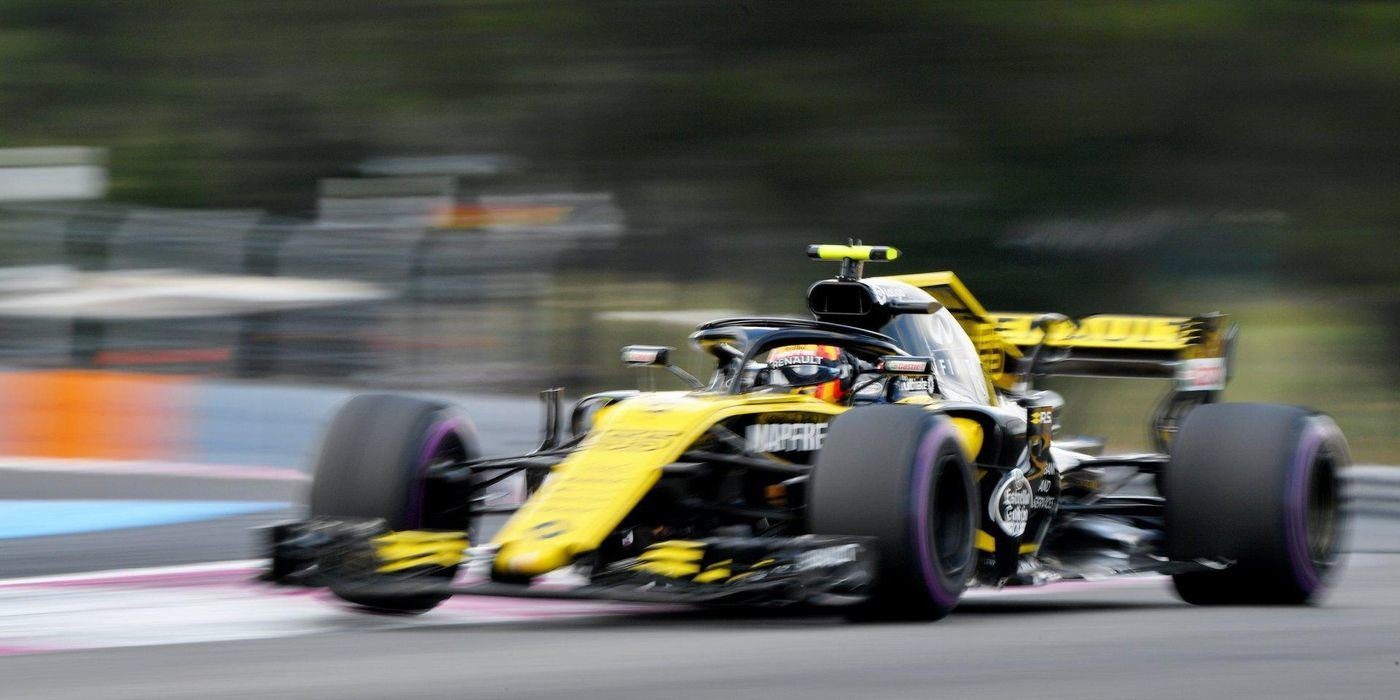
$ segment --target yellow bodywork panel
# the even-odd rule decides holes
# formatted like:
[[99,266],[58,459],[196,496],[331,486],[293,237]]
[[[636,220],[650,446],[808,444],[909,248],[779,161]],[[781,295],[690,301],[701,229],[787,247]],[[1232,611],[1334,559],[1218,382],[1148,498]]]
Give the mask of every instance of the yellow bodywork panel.
[[1021,349],[998,332],[998,322],[980,303],[954,273],[945,271],[894,276],[880,278],[902,282],[922,289],[947,309],[968,336],[977,350],[981,364],[989,382],[995,388],[1009,390],[1015,382],[1015,364],[1022,356]]
[[[571,563],[578,556],[596,549],[661,477],[663,467],[675,461],[714,424],[734,416],[758,413],[793,412],[834,416],[850,409],[804,395],[766,394],[731,395],[661,392],[637,396],[609,407],[605,414],[600,414],[588,439],[556,468],[537,493],[511,517],[492,542],[500,547],[494,562],[497,572],[520,576],[540,575]],[[983,442],[982,427],[971,419],[953,418],[969,459],[974,459]],[[681,564],[681,557],[667,557],[668,562]]]
[[990,315],[970,291],[952,271],[941,271],[891,276],[878,278],[902,282],[922,289],[937,300],[955,316],[960,319],[964,315],[990,320]]
[[636,570],[673,578],[680,578],[693,576],[701,572],[700,563],[705,555],[704,545],[700,542],[677,540],[671,540],[652,545],[638,558]]
[[[995,540],[992,535],[982,530],[978,530],[975,534],[975,548],[980,551],[991,553],[996,552]],[[1039,544],[1035,543],[1023,543],[1019,545],[1018,552],[1020,554],[1035,553],[1039,548]]]
[[1044,332],[1032,326],[1039,313],[987,311],[953,272],[945,271],[885,277],[923,289],[951,313],[976,347],[987,378],[997,388],[1010,391],[1014,386],[1016,365],[1026,349],[1044,342],[1049,347],[1120,351],[1132,354],[1173,353],[1177,359],[1224,357],[1227,322],[1223,316],[1213,320],[1180,316],[1101,314],[1084,317],[1075,322],[1066,321],[1051,326]]
[[653,550],[645,552],[638,558],[641,561],[676,561],[680,562],[693,563],[701,561],[704,557],[704,553],[703,549],[685,549],[681,550]]
[[[970,462],[975,461],[984,440],[984,432],[982,426],[976,421],[972,419],[959,417],[950,417],[962,440],[965,455]],[[905,405],[926,405],[933,406],[938,403],[929,396],[915,396],[898,401],[897,403]]]
[[[1061,347],[1084,347],[1147,350],[1180,350],[1191,344],[1189,317],[1143,315],[1099,314],[1081,318],[1078,323],[1066,322],[1050,328],[1046,345]],[[1038,313],[996,312],[985,309],[953,272],[944,271],[894,276],[883,278],[903,282],[919,288],[930,294],[952,314],[981,350],[984,345],[1034,346],[1042,340],[1042,332],[1031,327]],[[980,338],[981,331],[994,330],[992,338]]]
[[577,450],[558,466],[540,489],[506,524],[493,540],[500,547],[494,563],[500,573],[528,576],[539,575],[569,564],[575,557],[595,549],[657,482],[664,466],[674,461],[716,422],[738,415],[771,412],[800,412],[836,415],[848,409],[803,395],[731,395],[663,392],[644,394],[616,404],[598,418],[590,435]]
[[968,418],[952,417],[951,421],[962,439],[964,453],[969,462],[973,462],[980,451],[984,440],[984,432],[982,426],[976,421]]
[[380,562],[379,573],[390,573],[422,566],[450,567],[460,563],[464,552],[469,544],[465,534],[460,531],[395,531],[374,538],[370,541]]
[[692,580],[697,583],[712,583],[725,581],[732,576],[732,571],[727,568],[713,568],[705,571],[694,576]]
[[659,575],[671,578],[682,578],[694,576],[700,573],[700,566],[692,562],[683,562],[667,560],[643,561],[636,566],[637,571]]
[[[1190,345],[1187,331],[1190,318],[1184,317],[1100,314],[1081,318],[1077,324],[1066,322],[1049,327],[1045,345],[1052,347],[1108,348],[1138,350],[1160,350],[1179,351]],[[997,323],[997,332],[1008,341],[1020,346],[1032,345],[1040,342],[1045,334],[1031,325],[1038,314],[994,312],[993,316]]]

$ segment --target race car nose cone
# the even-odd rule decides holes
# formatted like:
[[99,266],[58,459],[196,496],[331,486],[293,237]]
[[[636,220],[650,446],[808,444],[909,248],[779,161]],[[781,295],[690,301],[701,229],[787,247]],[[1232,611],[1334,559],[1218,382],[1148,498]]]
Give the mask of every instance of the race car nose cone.
[[496,558],[494,566],[497,572],[514,576],[535,576],[542,575],[567,565],[570,559],[568,552],[563,547],[551,546],[541,546],[536,543],[515,543],[504,545]]

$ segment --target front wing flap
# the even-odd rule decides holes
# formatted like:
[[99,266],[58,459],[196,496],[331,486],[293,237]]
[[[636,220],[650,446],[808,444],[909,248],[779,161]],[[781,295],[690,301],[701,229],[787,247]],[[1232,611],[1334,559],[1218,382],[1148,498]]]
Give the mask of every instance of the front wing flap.
[[874,538],[842,536],[806,535],[782,538],[749,538],[735,537],[664,541],[650,546],[641,556],[620,562],[595,575],[590,586],[625,594],[629,589],[661,594],[678,600],[691,599],[697,602],[760,605],[811,604],[843,604],[864,600],[875,575]]
[[[874,577],[876,564],[872,538],[810,535],[785,538],[717,538],[665,541],[652,546],[641,556],[612,564],[582,585],[564,586],[546,581],[534,584],[492,581],[468,576],[452,581],[442,577],[453,533],[425,532],[389,532],[380,520],[340,521],[315,519],[269,527],[271,564],[263,578],[277,584],[334,588],[343,594],[412,595],[428,593],[693,604],[775,606],[798,604],[842,605],[864,601]],[[466,561],[468,570],[490,566],[489,558]],[[466,540],[458,533],[459,552],[465,550]]]

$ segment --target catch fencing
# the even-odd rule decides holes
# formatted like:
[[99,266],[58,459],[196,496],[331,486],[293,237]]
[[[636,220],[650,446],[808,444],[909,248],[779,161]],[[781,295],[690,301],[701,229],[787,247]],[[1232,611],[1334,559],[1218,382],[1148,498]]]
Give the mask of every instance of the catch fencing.
[[[5,204],[0,217],[0,366],[15,369],[92,369],[435,388],[489,388],[533,379],[534,368],[548,364],[541,338],[558,338],[558,323],[531,310],[553,291],[560,267],[594,249],[615,245],[623,230],[621,213],[608,195],[562,194],[483,198],[438,208],[429,216],[374,216],[332,201],[318,220],[290,220],[250,211],[178,210],[91,203]],[[320,283],[313,302],[303,286]],[[354,285],[355,295],[331,284]]]

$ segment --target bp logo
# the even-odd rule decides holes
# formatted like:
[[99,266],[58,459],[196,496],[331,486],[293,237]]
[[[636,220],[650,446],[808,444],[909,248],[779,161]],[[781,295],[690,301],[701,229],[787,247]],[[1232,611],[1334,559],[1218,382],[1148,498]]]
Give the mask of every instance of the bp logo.
[[1030,483],[1020,471],[1014,471],[1007,474],[994,490],[989,502],[989,516],[1008,536],[1019,537],[1026,531],[1029,515],[1029,509],[1032,502],[1032,491]]

